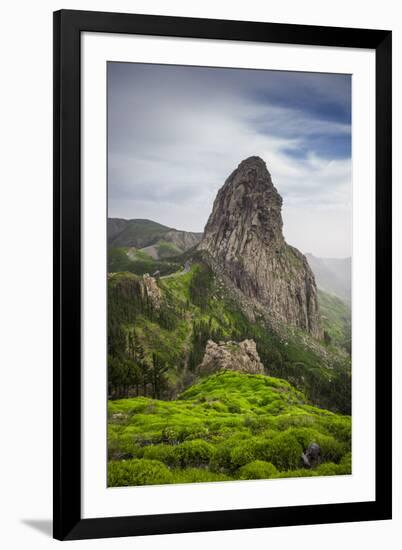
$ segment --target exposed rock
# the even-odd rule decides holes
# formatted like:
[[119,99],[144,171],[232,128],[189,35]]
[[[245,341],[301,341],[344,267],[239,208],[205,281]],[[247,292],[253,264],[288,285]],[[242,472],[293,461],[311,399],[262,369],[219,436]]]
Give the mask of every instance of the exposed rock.
[[250,157],[242,162],[226,181],[218,193],[201,242],[197,250],[206,251],[223,272],[246,297],[250,298],[263,307],[272,318],[285,324],[303,329],[317,338],[322,338],[322,330],[318,306],[316,285],[314,276],[304,255],[295,248],[287,244],[282,233],[283,222],[281,213],[282,199],[274,186],[264,161],[258,157]]
[[253,374],[264,374],[264,368],[259,357],[254,340],[247,339],[241,342],[236,342],[232,341],[215,343],[213,340],[208,340],[203,360],[199,368],[201,374],[208,374],[223,370],[230,370]]
[[304,466],[310,468],[317,466],[321,461],[321,449],[319,445],[315,443],[310,443],[308,446],[306,451],[301,455],[302,461]]
[[143,284],[144,282],[143,290],[145,294],[155,309],[159,309],[160,308],[162,296],[161,291],[156,281],[156,279],[148,274],[143,274]]

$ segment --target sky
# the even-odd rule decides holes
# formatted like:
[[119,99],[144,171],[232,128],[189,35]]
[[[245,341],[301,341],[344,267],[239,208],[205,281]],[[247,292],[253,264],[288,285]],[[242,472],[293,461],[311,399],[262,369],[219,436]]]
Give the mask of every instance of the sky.
[[218,190],[241,161],[255,154],[264,159],[275,186],[283,198],[284,233],[287,242],[304,252],[323,257],[345,257],[351,255],[351,202],[352,180],[351,153],[351,79],[350,75],[258,70],[108,62],[108,216],[130,219],[139,218],[153,220],[173,228],[191,231],[203,231]]

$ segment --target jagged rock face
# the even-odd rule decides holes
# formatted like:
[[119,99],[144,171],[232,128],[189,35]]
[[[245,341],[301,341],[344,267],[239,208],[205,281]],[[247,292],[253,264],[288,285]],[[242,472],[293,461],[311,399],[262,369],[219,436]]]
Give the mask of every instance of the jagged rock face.
[[197,249],[205,250],[228,277],[246,296],[253,299],[261,305],[272,318],[289,325],[295,326],[307,331],[317,338],[322,338],[322,333],[317,298],[317,291],[314,276],[304,255],[286,243],[282,231],[283,222],[281,213],[282,199],[274,186],[264,161],[258,157],[250,157],[242,162],[226,181],[218,193],[201,242]]
[[156,279],[148,274],[144,274],[142,278],[143,286],[141,286],[141,292],[143,297],[147,297],[155,309],[159,309],[161,305],[161,300],[162,298],[161,291],[156,281]]
[[259,357],[254,340],[245,340],[241,342],[236,342],[232,341],[215,343],[213,340],[208,340],[203,360],[199,367],[201,374],[209,374],[223,370],[232,370],[252,374],[264,374],[264,368]]

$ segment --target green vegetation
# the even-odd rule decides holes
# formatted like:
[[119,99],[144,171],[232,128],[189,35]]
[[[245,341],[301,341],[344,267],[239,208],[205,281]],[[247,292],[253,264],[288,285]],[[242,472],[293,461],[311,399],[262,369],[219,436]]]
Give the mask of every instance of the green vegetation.
[[[108,482],[110,486],[177,483],[317,475],[338,475],[351,473],[351,420],[349,416],[343,416],[309,405],[304,395],[286,381],[268,376],[243,374],[235,372],[222,372],[203,379],[186,390],[175,401],[163,401],[142,397],[109,401],[108,448],[109,455]],[[322,452],[322,463],[314,469],[302,469],[301,454],[313,442],[320,445]]]

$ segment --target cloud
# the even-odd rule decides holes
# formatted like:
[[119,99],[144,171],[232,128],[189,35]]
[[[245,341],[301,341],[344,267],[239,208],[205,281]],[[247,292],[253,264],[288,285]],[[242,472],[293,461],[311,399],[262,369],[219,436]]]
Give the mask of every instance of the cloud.
[[[193,231],[203,230],[217,191],[241,160],[251,155],[259,155],[265,160],[278,190],[284,198],[285,233],[294,245],[321,255],[348,255],[350,251],[348,227],[344,220],[350,216],[351,167],[350,148],[350,80],[342,75],[315,75],[266,71],[230,70],[108,63],[108,176],[109,216],[150,218],[170,226]],[[334,216],[312,215],[319,210],[333,212]],[[339,226],[335,232],[336,213],[339,213]],[[326,232],[336,236],[327,239]]]

